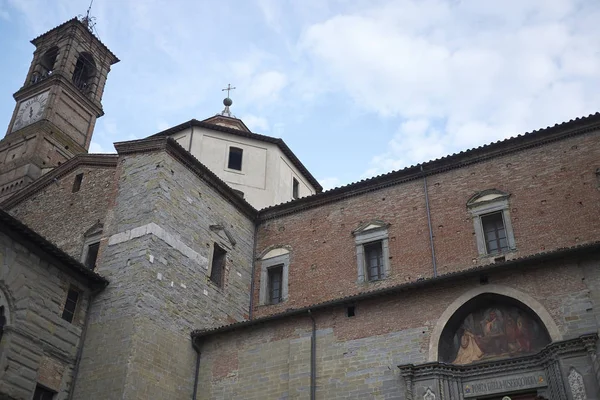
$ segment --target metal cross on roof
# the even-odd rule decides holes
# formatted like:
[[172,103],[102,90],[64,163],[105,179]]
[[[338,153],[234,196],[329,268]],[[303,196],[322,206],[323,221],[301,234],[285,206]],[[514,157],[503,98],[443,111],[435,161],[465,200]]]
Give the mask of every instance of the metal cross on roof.
[[230,90],[233,90],[237,88],[235,87],[231,87],[230,83],[229,85],[228,83],[228,87],[221,90],[223,91],[227,91],[227,95],[228,99],[229,97]]

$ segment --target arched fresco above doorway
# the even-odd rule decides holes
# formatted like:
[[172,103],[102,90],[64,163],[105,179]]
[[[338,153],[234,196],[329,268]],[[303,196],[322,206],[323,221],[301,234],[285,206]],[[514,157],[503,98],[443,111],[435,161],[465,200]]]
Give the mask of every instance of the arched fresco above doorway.
[[497,294],[485,293],[471,299],[458,309],[448,321],[442,332],[438,349],[438,357],[439,361],[460,365],[465,365],[480,361],[487,361],[515,357],[538,352],[551,342],[550,335],[538,316],[528,307],[515,299]]

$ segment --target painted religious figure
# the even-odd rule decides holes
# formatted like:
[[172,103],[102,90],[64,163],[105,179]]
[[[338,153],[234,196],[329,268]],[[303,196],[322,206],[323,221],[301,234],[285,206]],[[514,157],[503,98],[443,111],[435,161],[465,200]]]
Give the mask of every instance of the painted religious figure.
[[478,361],[516,356],[539,351],[549,342],[548,334],[540,324],[526,312],[516,307],[497,306],[476,311],[468,315],[461,324],[454,336],[454,357],[451,362],[458,365],[463,365]]

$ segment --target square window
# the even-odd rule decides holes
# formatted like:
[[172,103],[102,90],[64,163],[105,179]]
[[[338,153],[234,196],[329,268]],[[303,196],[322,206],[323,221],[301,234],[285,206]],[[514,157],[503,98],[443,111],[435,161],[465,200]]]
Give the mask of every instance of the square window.
[[496,254],[504,252],[509,249],[503,217],[501,212],[496,212],[488,215],[481,216],[481,220],[486,246],[487,254]]
[[299,181],[295,178],[293,178],[293,191],[292,195],[293,199],[298,199],[299,197]]
[[210,280],[218,286],[223,287],[225,265],[227,252],[215,243],[214,245],[213,254],[211,266]]
[[100,244],[101,243],[97,242],[89,245],[88,246],[86,255],[84,265],[93,271],[95,268]]
[[242,170],[242,166],[243,150],[239,148],[234,147],[230,147],[229,149],[228,168],[231,169],[240,171]]
[[365,266],[366,270],[367,280],[371,281],[383,279],[384,264],[383,266],[383,254],[382,241],[377,241],[379,242],[369,243],[364,245]]
[[279,265],[272,267],[268,268],[268,276],[269,298],[269,304],[279,304],[282,300],[282,294],[283,272],[283,265]]
[[53,399],[56,392],[55,392],[44,387],[40,385],[37,385],[34,393],[33,400],[51,400]]
[[79,291],[71,287],[68,292],[66,301],[63,309],[62,318],[70,323],[73,321],[75,313],[77,308],[79,293]]

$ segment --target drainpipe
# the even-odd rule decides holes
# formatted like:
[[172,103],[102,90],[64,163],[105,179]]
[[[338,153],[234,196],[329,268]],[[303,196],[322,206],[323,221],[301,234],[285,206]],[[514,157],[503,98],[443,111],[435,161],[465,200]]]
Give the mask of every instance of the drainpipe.
[[259,223],[255,222],[254,233],[254,244],[252,260],[251,277],[250,297],[249,306],[249,320],[253,320],[254,291],[255,287],[255,272],[257,253],[257,244],[258,224]]
[[91,292],[86,311],[85,319],[80,338],[80,345],[77,351],[75,364],[73,371],[71,385],[68,397],[68,400],[72,400],[74,395],[75,388],[78,376],[78,372],[80,367],[80,362],[82,357],[83,349],[87,332],[87,328],[89,323],[89,319],[91,307],[91,305],[96,295],[105,289],[106,285],[105,285]]
[[199,341],[197,337],[193,337],[192,340],[192,346],[194,350],[195,350],[197,354],[196,361],[196,366],[194,378],[193,395],[192,399],[195,400],[197,399],[197,392],[199,376],[200,362],[201,356],[200,345]]
[[314,316],[309,308],[308,313],[312,321],[311,349],[311,354],[310,377],[310,400],[316,400],[316,322]]
[[423,181],[425,197],[427,217],[428,221],[429,235],[431,250],[432,261],[433,269],[433,277],[437,277],[437,267],[433,236],[431,218],[429,200],[428,193],[427,178],[424,172],[422,164],[420,167],[421,172],[423,175]]

